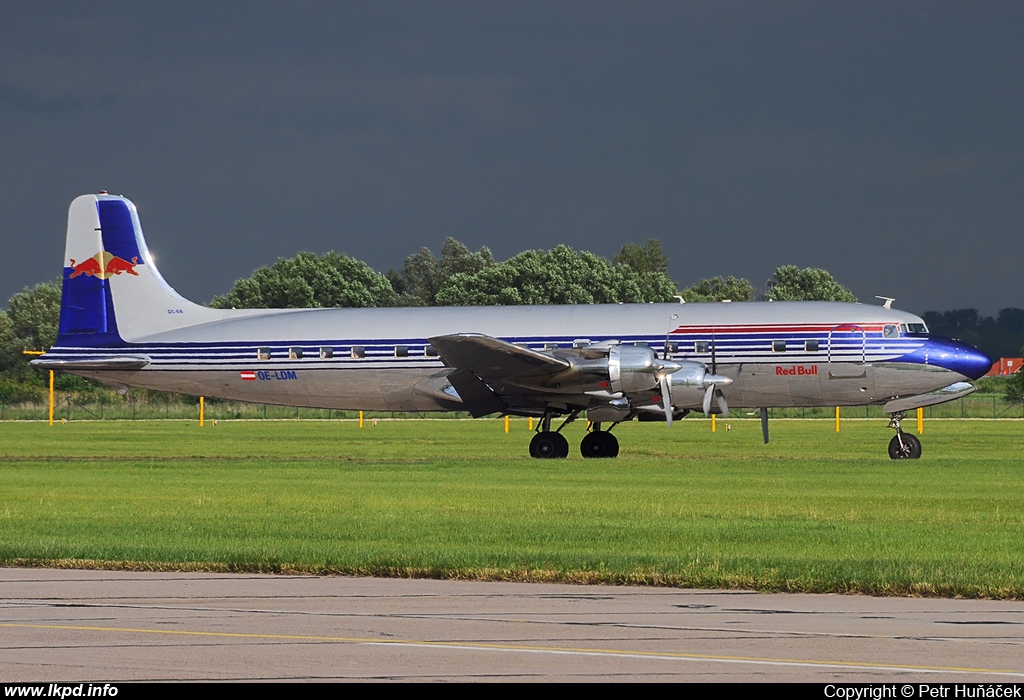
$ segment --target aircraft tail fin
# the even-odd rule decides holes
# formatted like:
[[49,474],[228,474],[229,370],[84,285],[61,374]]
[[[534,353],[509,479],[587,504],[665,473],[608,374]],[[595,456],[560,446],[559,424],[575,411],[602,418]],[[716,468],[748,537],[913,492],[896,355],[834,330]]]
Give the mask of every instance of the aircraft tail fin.
[[183,298],[163,280],[146,245],[135,205],[127,198],[104,194],[84,195],[74,199],[69,208],[58,345],[95,347],[116,346],[148,336],[222,318],[226,312],[199,306]]

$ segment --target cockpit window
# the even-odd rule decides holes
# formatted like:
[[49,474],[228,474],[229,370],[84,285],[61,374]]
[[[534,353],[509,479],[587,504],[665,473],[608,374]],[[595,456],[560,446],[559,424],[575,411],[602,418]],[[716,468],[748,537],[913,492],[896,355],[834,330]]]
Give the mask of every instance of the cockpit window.
[[926,335],[930,332],[929,331],[924,323],[910,323],[908,324],[900,324],[905,334]]

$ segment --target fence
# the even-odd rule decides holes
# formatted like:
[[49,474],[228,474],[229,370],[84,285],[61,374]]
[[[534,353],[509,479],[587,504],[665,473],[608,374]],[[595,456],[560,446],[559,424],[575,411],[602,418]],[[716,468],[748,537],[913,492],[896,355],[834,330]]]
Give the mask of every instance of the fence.
[[[102,393],[95,395],[58,394],[55,405],[54,420],[139,420],[170,419],[187,420],[198,419],[198,399],[187,400],[168,394],[165,399],[141,396],[130,391],[124,396]],[[207,399],[205,403],[206,420],[257,419],[329,420],[334,419],[355,419],[360,416],[358,411],[288,407],[232,401]],[[1024,402],[1005,402],[1000,395],[975,395],[954,401],[924,408],[924,418],[1024,418]],[[48,420],[48,406],[45,398],[33,401],[10,404],[0,403],[0,420]],[[769,411],[772,418],[834,418],[834,407],[814,408],[774,408]],[[465,418],[469,413],[417,413],[365,412],[365,419],[399,417]],[[842,407],[842,418],[886,418],[881,406]],[[756,409],[731,407],[731,418],[756,417]]]

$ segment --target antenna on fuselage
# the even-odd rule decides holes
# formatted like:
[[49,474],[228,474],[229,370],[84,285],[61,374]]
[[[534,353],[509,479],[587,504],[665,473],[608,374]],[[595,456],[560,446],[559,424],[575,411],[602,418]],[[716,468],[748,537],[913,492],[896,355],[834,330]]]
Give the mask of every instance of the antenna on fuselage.
[[884,300],[883,308],[890,309],[892,308],[892,304],[896,300],[893,298],[877,295],[874,297],[879,299]]

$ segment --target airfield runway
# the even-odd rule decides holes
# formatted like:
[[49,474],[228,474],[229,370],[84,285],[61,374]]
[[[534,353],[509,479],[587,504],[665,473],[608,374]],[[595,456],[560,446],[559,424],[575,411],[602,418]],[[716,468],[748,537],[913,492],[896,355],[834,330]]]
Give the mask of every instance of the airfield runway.
[[119,572],[40,569],[0,569],[0,681],[346,680],[379,681],[744,681],[1021,683],[1024,679],[1024,603],[1016,602],[709,591],[656,588],[332,577]]

